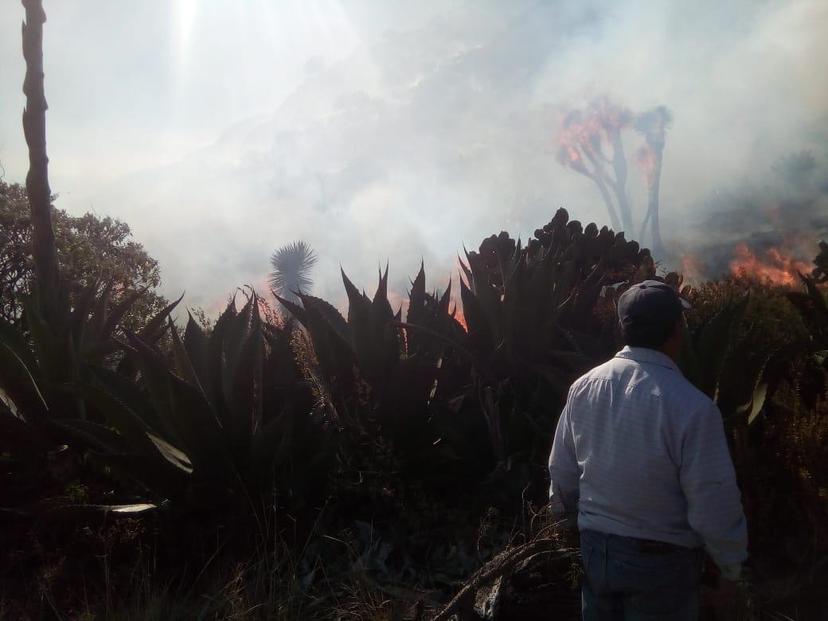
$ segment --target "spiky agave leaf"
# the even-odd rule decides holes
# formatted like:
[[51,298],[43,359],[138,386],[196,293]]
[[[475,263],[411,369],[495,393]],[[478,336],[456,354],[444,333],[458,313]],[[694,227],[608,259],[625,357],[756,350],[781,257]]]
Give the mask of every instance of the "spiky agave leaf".
[[296,292],[307,293],[312,285],[310,272],[317,260],[317,255],[306,242],[301,240],[281,247],[271,257],[272,270],[270,276],[270,284],[276,294],[291,301],[297,301]]

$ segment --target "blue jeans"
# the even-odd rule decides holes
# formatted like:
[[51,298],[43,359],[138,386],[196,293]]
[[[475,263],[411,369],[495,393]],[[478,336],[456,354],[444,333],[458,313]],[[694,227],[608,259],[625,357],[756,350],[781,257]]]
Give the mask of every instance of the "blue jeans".
[[645,549],[640,540],[586,530],[581,532],[581,549],[584,578],[582,589],[582,617],[584,621],[656,621],[697,621],[699,612],[699,584],[703,560],[703,550],[667,545],[664,550]]

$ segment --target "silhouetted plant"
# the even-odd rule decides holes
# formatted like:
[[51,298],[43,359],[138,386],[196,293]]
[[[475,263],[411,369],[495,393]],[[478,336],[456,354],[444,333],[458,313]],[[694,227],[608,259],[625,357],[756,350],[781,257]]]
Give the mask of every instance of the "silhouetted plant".
[[318,258],[315,253],[305,241],[297,241],[279,248],[271,257],[272,270],[270,276],[270,283],[275,295],[295,302],[300,298],[296,295],[300,292],[309,294],[312,283],[310,273]]

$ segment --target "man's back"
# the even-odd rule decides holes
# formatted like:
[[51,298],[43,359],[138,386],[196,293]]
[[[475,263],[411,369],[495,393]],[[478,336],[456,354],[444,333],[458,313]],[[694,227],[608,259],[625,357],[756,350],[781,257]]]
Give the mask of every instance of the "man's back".
[[574,382],[558,423],[549,460],[551,509],[559,515],[577,511],[584,579],[582,585],[582,616],[587,621],[630,619],[671,619],[675,621],[697,619],[703,546],[722,571],[722,593],[737,578],[747,554],[746,524],[720,413],[715,405],[683,377],[675,362],[680,353],[685,332],[684,311],[689,306],[668,283],[652,280],[631,284],[618,298],[617,308],[621,337],[628,346],[607,362]]
[[563,498],[580,496],[578,507],[578,528],[635,538],[668,542],[691,548],[705,544],[721,563],[739,563],[745,557],[745,524],[734,473],[722,428],[721,416],[710,399],[690,384],[667,355],[651,349],[627,347],[611,360],[589,372],[573,384],[559,426],[550,460],[553,500],[556,487]]

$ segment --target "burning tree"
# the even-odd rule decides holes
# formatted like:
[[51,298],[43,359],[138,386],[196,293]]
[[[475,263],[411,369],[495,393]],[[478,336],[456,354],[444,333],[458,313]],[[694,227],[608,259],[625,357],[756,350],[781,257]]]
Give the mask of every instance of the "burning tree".
[[635,129],[644,135],[645,143],[637,152],[637,158],[645,174],[648,190],[648,208],[642,224],[639,238],[643,239],[648,222],[650,224],[652,251],[658,256],[663,256],[663,246],[660,234],[659,217],[659,199],[660,179],[666,130],[671,120],[671,115],[665,106],[659,106],[638,116],[635,121]]
[[648,225],[653,253],[657,256],[663,255],[658,213],[659,186],[666,129],[671,119],[670,113],[663,105],[636,116],[627,109],[613,104],[605,97],[592,102],[585,111],[574,110],[565,117],[559,138],[560,146],[558,158],[562,164],[587,177],[595,183],[605,203],[612,227],[617,230],[633,231],[634,227],[631,207],[626,187],[628,168],[622,133],[626,129],[634,129],[644,135],[645,143],[636,153],[636,159],[645,176],[648,189],[648,209],[642,221],[639,239],[643,239]]

